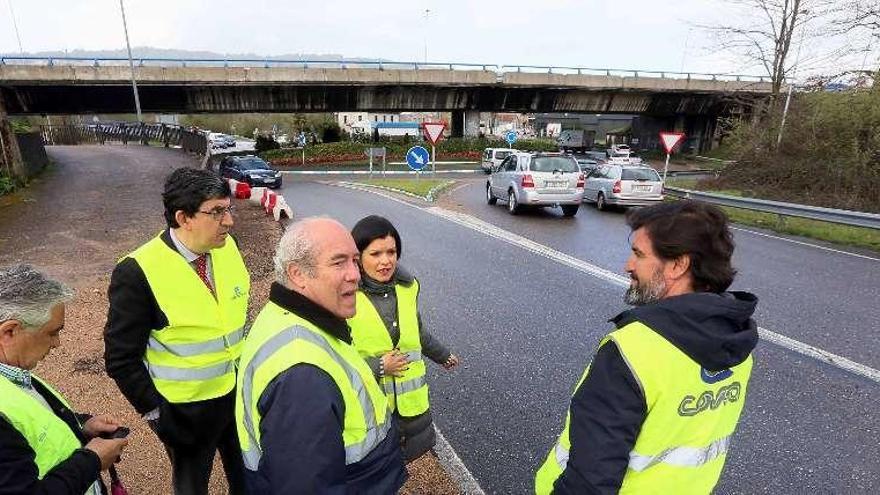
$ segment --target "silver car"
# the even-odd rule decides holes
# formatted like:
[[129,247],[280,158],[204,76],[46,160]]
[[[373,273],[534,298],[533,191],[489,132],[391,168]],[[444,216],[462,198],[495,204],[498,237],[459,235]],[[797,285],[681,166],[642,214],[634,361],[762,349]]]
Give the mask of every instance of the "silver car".
[[585,182],[584,201],[593,202],[599,210],[604,210],[610,205],[627,207],[632,206],[646,206],[663,201],[663,183],[658,173],[650,167],[607,164],[597,168],[590,173]]
[[493,168],[498,166],[503,160],[512,153],[516,152],[518,150],[507,148],[486,148],[482,154],[481,167],[487,174],[490,173]]
[[514,152],[498,166],[493,168],[486,184],[487,204],[494,205],[499,198],[507,201],[509,214],[517,214],[524,206],[561,207],[563,214],[568,217],[576,215],[583,197],[584,187],[584,176],[579,167],[577,162],[572,156],[553,153],[540,153]]

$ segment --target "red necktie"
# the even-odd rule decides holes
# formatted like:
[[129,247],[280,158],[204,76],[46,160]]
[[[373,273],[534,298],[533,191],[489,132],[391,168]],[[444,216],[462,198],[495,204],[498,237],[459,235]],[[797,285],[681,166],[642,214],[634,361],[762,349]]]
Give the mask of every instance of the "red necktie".
[[196,270],[198,274],[201,279],[205,284],[209,290],[213,295],[213,288],[209,278],[207,274],[207,260],[206,255],[202,254],[196,258],[195,263]]

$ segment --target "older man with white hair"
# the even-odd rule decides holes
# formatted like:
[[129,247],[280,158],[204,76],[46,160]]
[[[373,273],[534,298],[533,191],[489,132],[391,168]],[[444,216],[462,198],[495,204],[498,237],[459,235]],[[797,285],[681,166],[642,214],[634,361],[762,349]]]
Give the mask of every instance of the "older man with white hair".
[[60,343],[59,334],[64,327],[65,303],[73,294],[68,288],[27,265],[0,268],[0,399],[0,494],[99,494],[107,492],[100,480],[100,472],[111,467],[127,444],[126,438],[104,439],[99,436],[111,436],[120,427],[115,420],[106,416],[75,415],[66,400],[55,390],[31,372]]
[[360,275],[357,262],[359,253],[350,232],[334,219],[312,217],[293,224],[282,238],[275,254],[276,282],[271,286],[269,301],[261,311],[245,341],[239,370],[236,406],[236,422],[246,470],[246,486],[249,493],[308,494],[345,493],[397,493],[406,477],[395,425],[384,394],[369,367],[352,345],[351,332],[346,320],[355,314],[355,301]]

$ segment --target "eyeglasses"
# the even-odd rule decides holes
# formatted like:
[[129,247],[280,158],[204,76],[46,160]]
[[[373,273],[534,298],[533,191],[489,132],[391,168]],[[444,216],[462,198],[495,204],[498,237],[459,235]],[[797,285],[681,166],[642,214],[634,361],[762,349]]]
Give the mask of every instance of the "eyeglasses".
[[220,207],[207,211],[199,210],[196,212],[209,215],[216,221],[220,221],[224,218],[227,213],[231,216],[235,214],[235,208],[232,204],[227,207]]

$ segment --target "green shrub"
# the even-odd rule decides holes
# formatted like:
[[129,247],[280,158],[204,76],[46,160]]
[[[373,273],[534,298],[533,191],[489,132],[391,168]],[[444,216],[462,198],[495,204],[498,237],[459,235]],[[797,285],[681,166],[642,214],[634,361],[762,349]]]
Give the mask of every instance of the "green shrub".
[[13,192],[17,187],[16,181],[11,178],[6,176],[0,175],[0,196]]
[[841,93],[822,92],[799,94],[792,100],[781,144],[777,146],[781,116],[776,114],[757,120],[744,120],[734,127],[729,138],[736,163],[725,166],[721,176],[723,187],[753,191],[757,197],[835,208],[880,212],[880,90],[855,90]]
[[276,150],[280,148],[280,144],[271,136],[260,134],[256,137],[254,148],[259,153],[271,150]]
[[10,122],[12,129],[14,133],[29,133],[34,131],[34,130],[30,122],[26,120],[13,119]]
[[320,134],[322,142],[327,143],[332,143],[340,141],[342,134],[342,130],[336,122],[326,122],[321,125],[320,130]]

